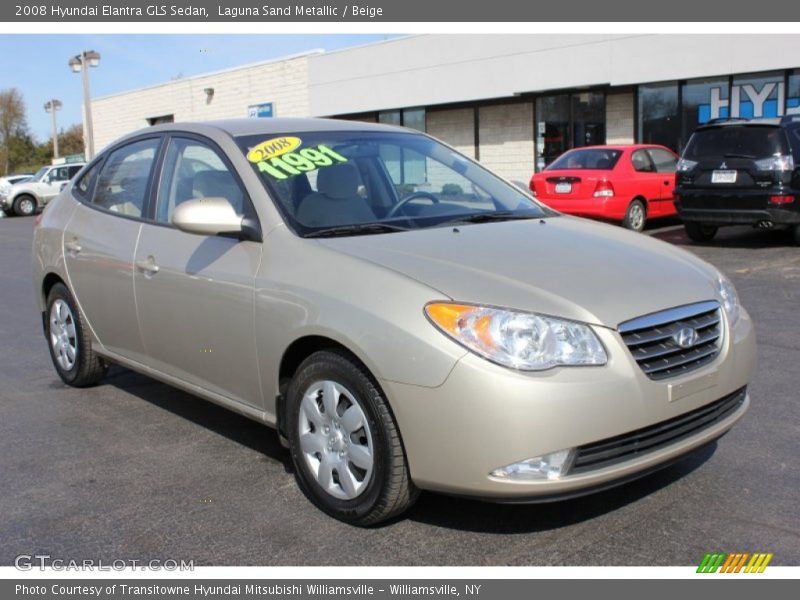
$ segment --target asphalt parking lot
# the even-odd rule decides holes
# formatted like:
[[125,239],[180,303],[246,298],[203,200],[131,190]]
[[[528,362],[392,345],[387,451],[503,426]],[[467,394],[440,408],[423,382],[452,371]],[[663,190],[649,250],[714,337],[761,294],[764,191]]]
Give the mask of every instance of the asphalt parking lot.
[[707,551],[774,552],[773,565],[800,565],[800,469],[796,466],[800,451],[800,316],[800,252],[786,233],[735,228],[722,231],[713,246],[692,246],[678,226],[652,230],[648,233],[685,248],[721,268],[734,282],[757,327],[760,365],[751,386],[752,408],[743,421],[714,447],[642,480],[589,497],[549,505],[501,506],[424,493],[411,511],[401,519],[372,530],[357,529],[330,519],[312,506],[295,485],[288,455],[271,430],[148,378],[120,368],[113,368],[101,386],[80,391],[63,385],[52,368],[35,303],[30,274],[31,218],[0,218],[0,339],[3,343],[0,364],[0,565],[10,565],[19,554],[45,554],[64,559],[179,559],[217,565],[697,565]]

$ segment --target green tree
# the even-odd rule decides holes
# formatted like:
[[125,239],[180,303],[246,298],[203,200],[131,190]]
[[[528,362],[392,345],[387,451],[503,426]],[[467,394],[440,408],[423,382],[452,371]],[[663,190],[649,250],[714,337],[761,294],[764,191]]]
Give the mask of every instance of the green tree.
[[8,88],[0,91],[0,159],[4,168],[3,173],[8,175],[11,165],[11,155],[10,144],[15,136],[26,133],[27,127],[23,97],[18,88]]
[[73,154],[82,154],[84,150],[83,128],[81,124],[75,124],[64,130],[62,129],[58,136],[59,142],[59,150],[61,155],[65,156]]

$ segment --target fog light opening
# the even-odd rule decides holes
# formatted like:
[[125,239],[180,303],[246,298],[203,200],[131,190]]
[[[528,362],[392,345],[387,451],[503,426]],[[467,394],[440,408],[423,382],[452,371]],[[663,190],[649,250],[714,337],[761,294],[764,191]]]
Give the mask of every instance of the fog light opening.
[[491,477],[508,481],[529,481],[556,480],[567,474],[574,460],[575,454],[575,449],[567,449],[531,458],[496,469],[489,473]]

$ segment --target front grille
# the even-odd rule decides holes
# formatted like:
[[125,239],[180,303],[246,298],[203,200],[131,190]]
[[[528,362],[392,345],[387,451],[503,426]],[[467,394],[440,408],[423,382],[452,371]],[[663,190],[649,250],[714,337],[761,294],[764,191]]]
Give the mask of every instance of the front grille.
[[744,402],[747,388],[743,388],[717,401],[685,414],[663,422],[625,434],[578,447],[575,460],[568,474],[573,474],[603,468],[620,462],[627,461],[668,446],[721,422],[735,412]]
[[[713,361],[719,353],[721,340],[722,326],[719,303],[714,300],[680,307],[634,319],[621,324],[618,329],[625,343],[639,366],[651,379],[659,380],[683,374],[699,368]],[[695,333],[681,336],[681,332],[688,333],[689,329]],[[679,341],[683,341],[685,345],[679,345]]]

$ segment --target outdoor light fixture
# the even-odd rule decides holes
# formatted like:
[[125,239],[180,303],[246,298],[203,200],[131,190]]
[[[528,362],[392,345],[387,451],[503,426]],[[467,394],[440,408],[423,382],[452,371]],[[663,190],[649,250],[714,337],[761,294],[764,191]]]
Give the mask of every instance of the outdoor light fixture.
[[59,158],[58,136],[57,125],[56,112],[62,108],[62,102],[57,99],[52,99],[45,103],[44,107],[45,111],[51,114],[52,120],[52,126],[53,146],[54,158]]
[[206,102],[209,103],[213,97],[216,90],[212,87],[208,87],[203,90],[206,95]]
[[84,126],[86,139],[85,148],[86,159],[89,160],[94,157],[94,145],[93,126],[91,110],[90,93],[89,67],[98,67],[101,57],[99,53],[93,50],[88,51],[84,51],[80,54],[73,57],[68,61],[68,65],[74,73],[82,73],[83,82],[84,104]]

